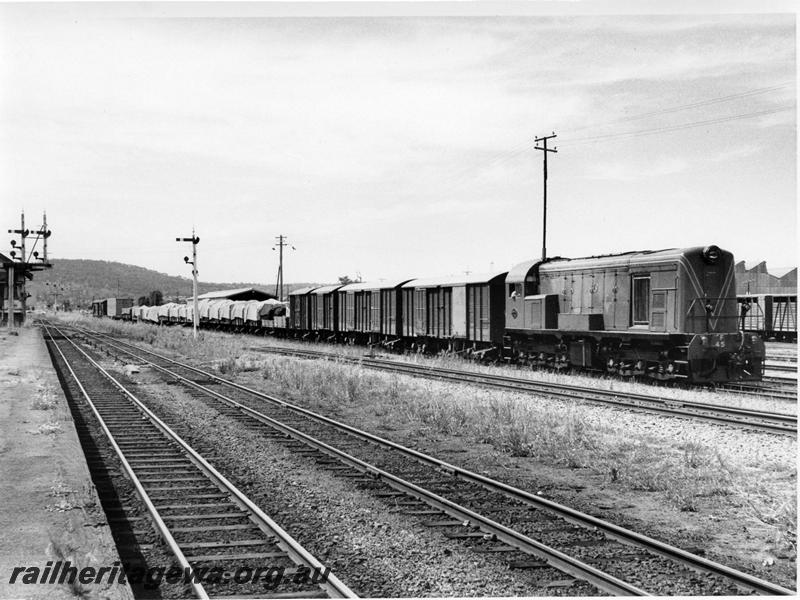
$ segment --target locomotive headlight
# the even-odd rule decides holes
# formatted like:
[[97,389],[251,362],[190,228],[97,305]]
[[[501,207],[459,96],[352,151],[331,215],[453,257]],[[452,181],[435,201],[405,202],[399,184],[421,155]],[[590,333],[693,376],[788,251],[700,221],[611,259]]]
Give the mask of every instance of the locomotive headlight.
[[700,340],[702,346],[706,346],[708,343],[708,337],[706,336],[702,336],[701,335]]
[[702,253],[702,256],[705,262],[709,264],[713,264],[717,263],[721,255],[721,251],[718,246],[714,245],[710,245],[705,248]]

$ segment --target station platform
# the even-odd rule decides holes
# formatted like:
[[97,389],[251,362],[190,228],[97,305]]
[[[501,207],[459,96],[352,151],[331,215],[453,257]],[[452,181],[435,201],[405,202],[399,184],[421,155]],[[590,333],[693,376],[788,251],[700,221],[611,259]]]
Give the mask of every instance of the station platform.
[[[7,329],[0,330],[0,508],[0,598],[108,598],[112,600],[128,600],[134,597],[126,583],[79,583],[40,583],[50,562],[49,575],[60,560],[63,566],[67,561],[79,571],[86,567],[111,567],[119,558],[87,467],[70,412],[45,345],[41,330],[33,325],[15,329],[16,335],[10,334]],[[38,579],[30,568],[38,568]],[[10,583],[16,569],[16,582]]]

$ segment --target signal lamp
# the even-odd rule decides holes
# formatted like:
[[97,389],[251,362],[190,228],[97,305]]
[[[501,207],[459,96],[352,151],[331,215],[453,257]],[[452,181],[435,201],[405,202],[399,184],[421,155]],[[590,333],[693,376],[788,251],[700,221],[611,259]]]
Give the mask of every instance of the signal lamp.
[[713,264],[717,263],[721,255],[721,251],[719,247],[715,245],[710,245],[703,250],[702,256],[705,262],[709,264]]

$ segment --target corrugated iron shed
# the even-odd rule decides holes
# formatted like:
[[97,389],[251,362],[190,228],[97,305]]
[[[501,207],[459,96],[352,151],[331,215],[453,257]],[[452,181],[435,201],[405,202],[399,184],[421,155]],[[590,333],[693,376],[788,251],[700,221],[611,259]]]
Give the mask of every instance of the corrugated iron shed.
[[256,300],[258,301],[276,298],[275,295],[253,288],[237,288],[239,289],[224,290],[209,292],[198,295],[198,299],[218,300],[223,299],[239,301],[240,300]]

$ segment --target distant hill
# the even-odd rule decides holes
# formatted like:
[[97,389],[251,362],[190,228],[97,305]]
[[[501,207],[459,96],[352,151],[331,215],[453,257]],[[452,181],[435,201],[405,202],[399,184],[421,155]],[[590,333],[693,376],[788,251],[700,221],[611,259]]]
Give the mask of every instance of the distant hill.
[[[192,278],[170,275],[133,265],[108,261],[73,259],[59,259],[53,261],[53,268],[35,273],[33,281],[28,281],[29,306],[51,305],[55,299],[61,304],[66,300],[74,308],[88,308],[93,299],[116,297],[131,298],[135,301],[155,290],[162,292],[164,301],[171,301],[179,297],[192,296]],[[245,282],[221,283],[210,283],[200,281],[198,287],[198,293],[251,286],[274,294],[275,284]],[[313,284],[306,283],[284,284],[284,294],[292,290]]]

